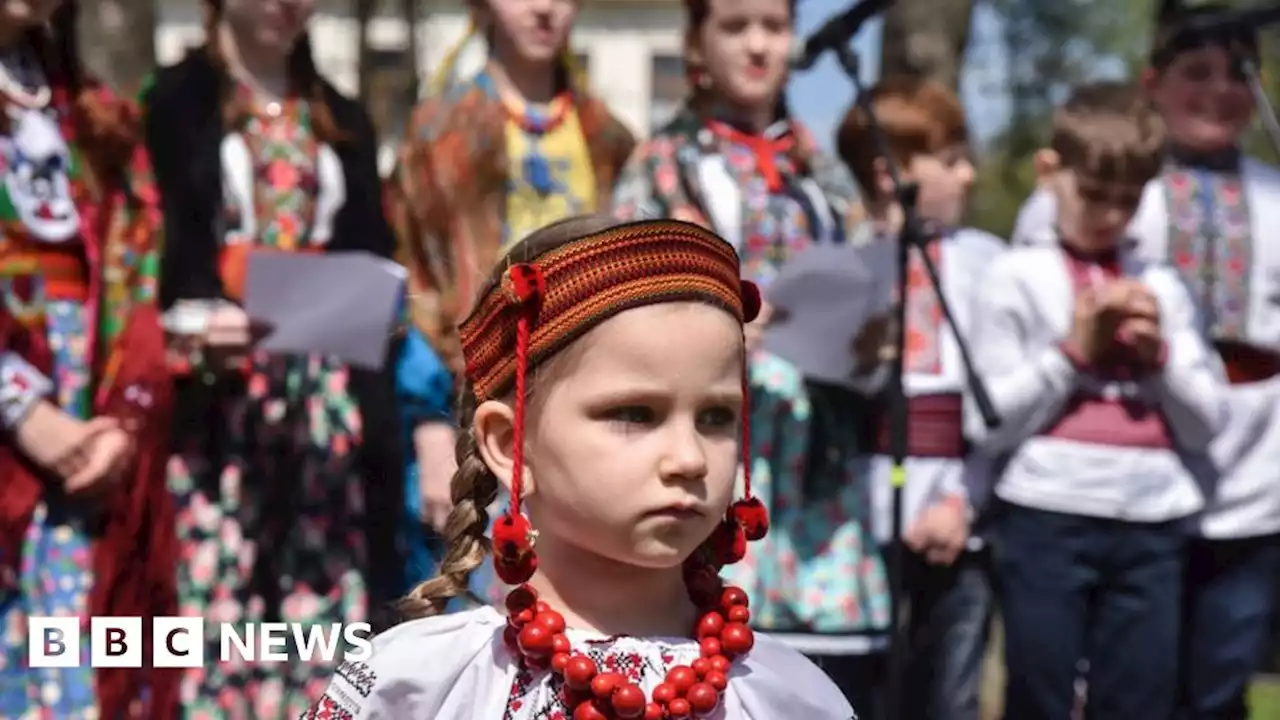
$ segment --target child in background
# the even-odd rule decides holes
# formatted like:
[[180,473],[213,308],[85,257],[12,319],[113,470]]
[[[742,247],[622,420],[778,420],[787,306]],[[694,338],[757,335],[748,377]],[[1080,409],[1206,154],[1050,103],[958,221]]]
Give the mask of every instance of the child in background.
[[[911,596],[911,692],[903,718],[946,718],[950,720],[978,720],[980,711],[980,676],[992,606],[985,542],[970,526],[985,506],[990,480],[986,461],[969,453],[963,430],[962,395],[967,379],[955,336],[967,334],[972,298],[991,264],[1007,249],[998,237],[960,225],[975,172],[969,154],[966,116],[956,95],[935,82],[907,77],[889,77],[870,90],[871,102],[903,180],[918,185],[917,209],[921,219],[929,223],[933,237],[926,250],[939,272],[943,293],[960,327],[948,327],[918,248],[912,250],[906,296],[908,321],[904,383],[908,397],[909,433],[901,538],[909,551],[904,584]],[[891,317],[871,319],[856,341],[860,378],[870,409],[863,445],[862,472],[871,478],[874,530],[882,548],[899,539],[892,537],[892,494],[887,405],[880,395],[896,353]],[[904,213],[893,194],[893,184],[863,108],[856,106],[845,117],[838,134],[838,151],[860,184],[876,243],[896,244]],[[897,252],[873,252],[867,255],[885,264],[872,274],[884,282],[875,297],[892,297],[898,281]]]
[[1069,717],[1074,705],[1078,661],[1088,660],[1088,716],[1101,719],[1170,718],[1178,692],[1177,661],[1184,550],[1191,517],[1204,505],[1200,484],[1209,446],[1226,419],[1225,383],[1220,364],[1201,339],[1201,324],[1185,285],[1171,269],[1134,256],[1125,234],[1147,183],[1160,171],[1164,139],[1159,119],[1124,85],[1101,84],[1079,89],[1054,117],[1052,145],[1037,158],[1043,184],[1057,199],[1057,245],[1015,248],[994,263],[981,285],[973,312],[972,340],[977,369],[986,382],[1002,425],[991,431],[970,411],[969,434],[986,454],[1004,460],[994,491],[1001,502],[992,525],[1008,675],[1005,716],[1011,720]]
[[[761,303],[754,285],[739,279],[739,258],[727,242],[696,225],[669,220],[621,224],[593,215],[553,224],[524,240],[493,273],[460,333],[469,378],[462,415],[466,430],[452,487],[457,501],[448,524],[449,547],[439,576],[416,589],[403,605],[411,620],[376,639],[368,666],[338,676],[312,718],[343,711],[357,718],[421,717],[436,720],[567,718],[581,720],[687,718],[850,720],[854,712],[831,681],[795,651],[748,628],[751,614],[746,593],[720,581],[719,569],[744,557],[747,541],[764,537],[769,521],[745,474],[743,499],[732,502],[747,424],[743,324],[753,319]],[[500,580],[514,587],[502,608],[485,607],[434,618],[451,598],[466,590],[468,576],[489,554],[487,510],[501,486],[510,491],[511,507],[493,524],[493,563]]]

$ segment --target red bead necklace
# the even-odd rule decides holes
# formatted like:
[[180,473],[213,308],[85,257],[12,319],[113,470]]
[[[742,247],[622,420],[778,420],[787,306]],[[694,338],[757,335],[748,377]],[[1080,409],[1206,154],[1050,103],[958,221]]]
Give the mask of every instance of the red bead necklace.
[[741,588],[726,586],[717,594],[694,589],[707,586],[708,576],[689,578],[692,598],[704,611],[692,632],[700,647],[700,657],[689,665],[674,666],[648,698],[639,686],[617,672],[601,672],[593,659],[583,653],[573,651],[565,634],[566,624],[563,616],[537,597],[536,591],[526,583],[512,590],[506,598],[508,618],[503,641],[529,666],[540,669],[550,668],[562,677],[564,697],[574,720],[679,720],[706,717],[717,709],[726,688],[732,660],[746,654],[754,645],[747,594]]

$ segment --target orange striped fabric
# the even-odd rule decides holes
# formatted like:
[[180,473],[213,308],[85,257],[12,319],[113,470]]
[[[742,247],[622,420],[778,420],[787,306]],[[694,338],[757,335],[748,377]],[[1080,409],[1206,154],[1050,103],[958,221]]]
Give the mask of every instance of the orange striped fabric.
[[[535,309],[529,345],[528,366],[534,366],[603,321],[627,309],[665,302],[701,301],[723,308],[740,321],[750,321],[758,310],[758,294],[745,292],[739,276],[739,259],[733,247],[712,232],[691,223],[663,220],[629,223],[571,241],[532,260],[544,279],[545,289]],[[508,389],[515,376],[518,314],[525,311],[502,282],[491,287],[459,327],[467,373],[479,401],[498,397]],[[518,247],[504,261],[507,267],[517,263]]]
[[84,301],[88,295],[88,268],[81,245],[71,244],[65,247],[61,246],[26,247],[21,245],[8,248],[0,253],[0,277],[38,277],[42,279],[46,299],[59,300]]

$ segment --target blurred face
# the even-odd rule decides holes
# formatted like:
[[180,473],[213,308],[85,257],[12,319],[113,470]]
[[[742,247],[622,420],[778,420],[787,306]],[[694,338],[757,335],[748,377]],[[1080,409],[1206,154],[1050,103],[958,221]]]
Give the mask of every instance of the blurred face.
[[480,21],[482,25],[493,29],[495,42],[503,53],[533,63],[546,63],[554,60],[566,45],[577,11],[577,0],[483,0]]
[[691,39],[690,60],[706,73],[710,80],[712,89],[733,105],[746,108],[771,108],[782,92],[787,77],[790,51],[793,40],[793,21],[788,0],[710,0],[708,18]]
[[1111,184],[1084,177],[1071,170],[1058,170],[1042,178],[1042,184],[1056,197],[1058,227],[1063,238],[1078,249],[1091,252],[1110,250],[1119,246],[1140,204],[1143,188],[1119,184]]
[[63,0],[0,0],[0,27],[15,28],[22,28],[40,25],[48,21],[56,10],[61,6]]
[[922,218],[938,222],[948,227],[954,227],[958,225],[966,209],[970,189],[975,179],[975,171],[966,146],[958,145],[939,152],[913,156],[905,169],[906,179],[918,185],[917,208]]
[[246,39],[256,48],[288,54],[304,31],[315,9],[315,0],[224,0],[224,17],[239,38]]
[[725,513],[733,491],[739,459],[739,424],[742,402],[741,376],[744,353],[741,326],[725,311],[692,302],[645,306],[623,312],[597,327],[569,352],[554,381],[547,383],[534,404],[527,450],[532,492],[526,500],[531,521],[546,540],[567,544],[613,561],[647,569],[675,568],[707,538]]
[[1250,123],[1254,109],[1254,100],[1243,77],[1232,72],[1230,54],[1221,46],[1208,46],[1180,54],[1163,70],[1149,70],[1144,78],[1147,91],[1164,120],[1169,138],[1176,144],[1190,150],[1210,152],[1225,149],[1235,144]]

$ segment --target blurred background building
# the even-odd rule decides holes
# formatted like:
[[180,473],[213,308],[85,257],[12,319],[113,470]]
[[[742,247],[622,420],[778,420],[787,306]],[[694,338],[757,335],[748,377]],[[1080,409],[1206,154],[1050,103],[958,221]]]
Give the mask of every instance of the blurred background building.
[[[464,3],[459,0],[397,0],[369,3],[369,17],[362,23],[361,3],[348,0],[320,0],[312,37],[318,68],[344,92],[356,96],[360,91],[360,26],[367,26],[365,94],[375,123],[383,137],[383,170],[388,170],[391,156],[413,102],[429,90],[429,83],[445,54],[464,35],[468,21]],[[683,11],[680,0],[585,0],[573,37],[574,52],[594,91],[640,136],[671,114],[686,88],[681,58]],[[199,0],[168,0],[156,4],[155,56],[162,65],[174,62],[204,38]],[[476,39],[462,59],[459,70],[466,75],[478,69],[484,54],[483,41]]]

